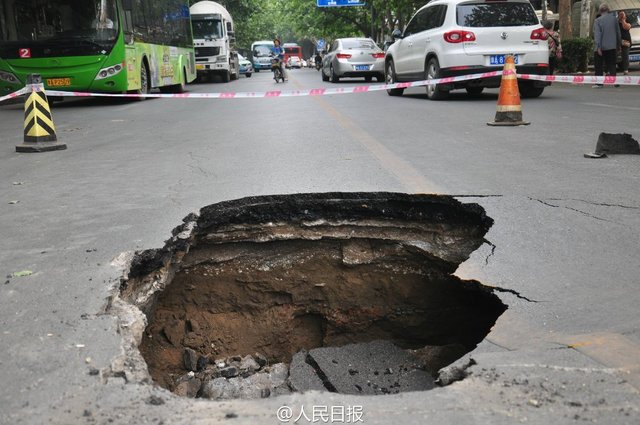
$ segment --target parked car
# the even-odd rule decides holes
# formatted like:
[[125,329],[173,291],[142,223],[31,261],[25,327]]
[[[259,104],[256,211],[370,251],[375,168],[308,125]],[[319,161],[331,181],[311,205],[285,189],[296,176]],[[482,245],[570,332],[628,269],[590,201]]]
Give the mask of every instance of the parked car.
[[374,76],[379,81],[384,81],[384,53],[371,38],[343,38],[341,39],[336,39],[323,59],[321,73],[323,81],[330,81],[335,83],[344,77],[364,77],[367,82],[371,81]]
[[287,66],[290,68],[301,68],[302,64],[301,59],[297,56],[291,56],[289,58]]
[[251,62],[246,58],[240,54],[238,54],[239,64],[239,72],[244,75],[248,78],[252,77],[253,71],[253,66]]
[[[524,74],[548,74],[548,46],[543,29],[529,0],[474,1],[464,0],[434,0],[419,9],[409,22],[404,32],[394,31],[395,42],[388,49],[385,59],[385,73],[387,83],[401,82],[450,77],[500,70],[503,66],[506,54],[515,54],[517,72]],[[435,100],[447,98],[450,90],[465,88],[472,95],[480,94],[485,87],[494,88],[500,85],[499,77],[428,86],[426,88],[428,98]],[[520,94],[524,97],[539,97],[548,83],[535,81],[519,81]],[[402,95],[404,89],[389,89],[388,94],[394,96]]]

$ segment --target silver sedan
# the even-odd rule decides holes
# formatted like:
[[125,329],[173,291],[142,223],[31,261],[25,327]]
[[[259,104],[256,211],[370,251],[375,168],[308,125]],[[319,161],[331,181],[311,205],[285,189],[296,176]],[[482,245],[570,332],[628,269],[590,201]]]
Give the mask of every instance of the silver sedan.
[[329,50],[323,59],[321,72],[323,81],[338,82],[341,77],[364,77],[367,82],[371,81],[374,76],[379,81],[384,81],[384,53],[371,38],[344,38],[334,40]]

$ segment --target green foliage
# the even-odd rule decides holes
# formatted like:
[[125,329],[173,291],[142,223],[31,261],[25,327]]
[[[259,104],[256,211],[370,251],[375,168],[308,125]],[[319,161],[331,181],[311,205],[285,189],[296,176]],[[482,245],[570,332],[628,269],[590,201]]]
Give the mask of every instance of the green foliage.
[[562,41],[562,59],[558,65],[559,70],[564,73],[586,72],[589,61],[593,54],[593,41],[589,38],[576,38]]
[[[228,9],[234,19],[238,46],[247,49],[254,40],[271,39],[277,36],[284,42],[300,42],[305,39],[315,40],[322,38],[329,40],[341,37],[356,36],[371,36],[381,43],[396,28],[403,29],[416,9],[427,3],[428,0],[368,0],[365,7],[317,8],[315,0],[217,0]],[[190,4],[194,4],[198,0],[190,0]],[[372,9],[373,5],[373,23],[372,20]]]

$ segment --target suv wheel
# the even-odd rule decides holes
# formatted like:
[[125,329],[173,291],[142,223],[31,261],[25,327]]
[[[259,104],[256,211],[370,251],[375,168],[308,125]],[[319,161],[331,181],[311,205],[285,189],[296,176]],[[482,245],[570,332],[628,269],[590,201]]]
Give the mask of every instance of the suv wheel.
[[[436,84],[426,86],[427,97],[431,100],[441,100],[446,99],[449,95],[449,91],[443,90]],[[440,72],[439,63],[436,58],[431,58],[427,64],[425,75],[425,79],[435,79],[440,78],[439,74]]]
[[[395,69],[393,61],[389,61],[385,68],[385,78],[386,84],[393,84],[397,82],[396,78]],[[404,93],[404,89],[399,89],[387,89],[388,95],[393,96],[400,96]]]
[[526,98],[536,98],[540,96],[544,91],[544,87],[535,87],[532,82],[525,82],[520,84],[519,85],[519,90],[521,97]]
[[479,87],[476,86],[472,87],[466,87],[466,89],[467,93],[471,96],[478,96],[483,92],[484,88],[485,87]]

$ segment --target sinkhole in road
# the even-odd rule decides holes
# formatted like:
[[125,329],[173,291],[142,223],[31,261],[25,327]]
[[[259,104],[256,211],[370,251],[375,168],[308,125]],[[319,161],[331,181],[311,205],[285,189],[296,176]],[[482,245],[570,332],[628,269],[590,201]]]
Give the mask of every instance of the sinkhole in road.
[[121,286],[120,297],[145,313],[148,324],[138,346],[154,382],[182,396],[216,399],[267,397],[296,391],[319,390],[356,394],[380,394],[432,389],[438,370],[475,348],[507,308],[489,288],[476,281],[464,281],[452,274],[485,241],[484,236],[493,223],[478,204],[462,204],[450,196],[389,193],[325,193],[253,197],[211,205],[187,217],[162,248],[137,253]]

